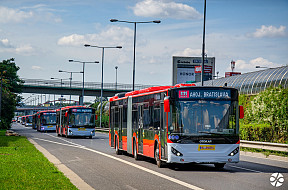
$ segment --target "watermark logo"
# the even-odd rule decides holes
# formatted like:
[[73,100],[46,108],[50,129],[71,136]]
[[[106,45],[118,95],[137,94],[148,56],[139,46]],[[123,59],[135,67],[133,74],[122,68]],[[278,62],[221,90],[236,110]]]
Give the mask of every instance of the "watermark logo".
[[273,173],[270,178],[270,182],[272,186],[276,187],[280,187],[284,182],[284,176],[280,173]]

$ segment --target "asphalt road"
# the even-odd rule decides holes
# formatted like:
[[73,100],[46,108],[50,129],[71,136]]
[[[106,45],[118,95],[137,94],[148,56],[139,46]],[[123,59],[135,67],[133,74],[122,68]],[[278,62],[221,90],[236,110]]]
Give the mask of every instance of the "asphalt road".
[[[148,158],[138,161],[134,160],[133,156],[125,155],[116,155],[114,150],[109,145],[108,138],[108,134],[100,133],[96,133],[96,136],[91,139],[85,138],[71,138],[57,137],[55,133],[40,133],[30,128],[32,127],[27,128],[19,124],[13,124],[12,129],[22,135],[32,139],[48,151],[79,176],[94,189],[150,189],[171,189],[175,190],[184,189],[223,189],[236,190],[243,189],[271,189],[288,190],[288,162],[265,159],[246,156],[241,155],[239,164],[226,164],[224,169],[217,169],[212,165],[187,165],[183,167],[172,167],[158,168],[155,164],[154,160]],[[270,179],[273,173],[281,173],[284,177],[284,181],[280,187],[271,186]]]

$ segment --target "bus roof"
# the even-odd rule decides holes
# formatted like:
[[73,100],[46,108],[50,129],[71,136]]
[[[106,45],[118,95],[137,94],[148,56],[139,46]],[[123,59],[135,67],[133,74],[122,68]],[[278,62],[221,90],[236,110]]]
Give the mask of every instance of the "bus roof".
[[[164,90],[172,88],[176,88],[190,86],[197,86],[194,84],[177,84],[174,86],[159,86],[151,87],[139,90],[128,92],[125,94],[125,97],[136,95],[137,95],[153,92]],[[108,100],[111,101],[109,102],[119,99],[118,94],[117,94]]]

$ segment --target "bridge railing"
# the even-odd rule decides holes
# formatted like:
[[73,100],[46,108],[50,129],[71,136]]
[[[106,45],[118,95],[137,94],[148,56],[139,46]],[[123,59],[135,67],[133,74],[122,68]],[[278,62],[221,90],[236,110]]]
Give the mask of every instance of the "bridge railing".
[[[60,80],[53,80],[33,79],[26,79],[22,78],[22,79],[24,82],[24,86],[33,86],[38,87],[43,86],[41,87],[62,88],[70,88],[70,81],[68,80],[62,80],[62,85]],[[116,87],[116,83],[103,83],[103,89],[110,90],[123,90],[128,91],[133,89],[132,86],[132,84],[127,84],[117,83],[117,85]],[[99,82],[85,82],[84,84],[84,88],[87,89],[93,89],[93,90],[97,89],[101,89],[101,83]],[[71,88],[76,89],[82,89],[83,82],[77,81],[72,81],[71,84]],[[146,88],[153,86],[158,86],[156,85],[147,85],[135,84],[135,90],[138,90]]]

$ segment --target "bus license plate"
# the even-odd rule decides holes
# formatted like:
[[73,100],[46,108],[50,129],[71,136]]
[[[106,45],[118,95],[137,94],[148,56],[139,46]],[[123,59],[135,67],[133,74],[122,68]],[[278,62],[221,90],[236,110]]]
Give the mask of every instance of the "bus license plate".
[[86,131],[86,128],[78,128],[78,131]]
[[51,125],[49,126],[48,127],[48,128],[52,128],[54,126]]
[[217,145],[198,145],[198,151],[207,150],[215,151],[213,150],[215,150],[215,146]]

